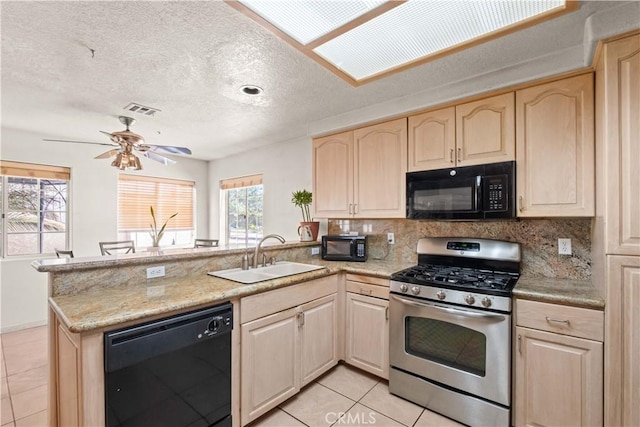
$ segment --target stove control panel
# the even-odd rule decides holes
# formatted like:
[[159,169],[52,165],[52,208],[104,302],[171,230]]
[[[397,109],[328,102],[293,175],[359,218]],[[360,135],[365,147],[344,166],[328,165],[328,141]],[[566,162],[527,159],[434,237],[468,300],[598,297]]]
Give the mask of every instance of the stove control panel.
[[438,302],[455,304],[482,309],[488,309],[510,313],[512,309],[511,302],[511,298],[504,296],[488,295],[480,293],[473,293],[452,289],[445,289],[433,286],[425,285],[408,284],[392,280],[390,283],[390,292],[398,294],[402,294],[419,299],[428,300],[432,300]]

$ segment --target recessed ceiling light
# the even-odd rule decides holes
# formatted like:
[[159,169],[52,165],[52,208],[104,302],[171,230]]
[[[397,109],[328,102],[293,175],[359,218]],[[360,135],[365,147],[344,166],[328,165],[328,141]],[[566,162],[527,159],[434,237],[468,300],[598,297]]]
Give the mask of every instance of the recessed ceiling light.
[[241,91],[246,94],[248,95],[252,95],[253,96],[261,94],[263,91],[263,89],[257,86],[253,85],[245,85],[241,86]]

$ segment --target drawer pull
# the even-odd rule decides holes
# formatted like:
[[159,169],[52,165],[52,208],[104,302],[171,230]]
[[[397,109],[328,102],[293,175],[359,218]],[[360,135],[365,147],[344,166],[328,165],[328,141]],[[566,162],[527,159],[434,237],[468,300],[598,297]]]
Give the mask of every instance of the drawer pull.
[[360,292],[361,294],[370,295],[372,294],[372,290],[370,289],[360,288]]
[[560,323],[565,325],[568,326],[570,325],[570,321],[568,320],[564,320],[554,319],[547,317],[545,317],[546,321],[550,323]]

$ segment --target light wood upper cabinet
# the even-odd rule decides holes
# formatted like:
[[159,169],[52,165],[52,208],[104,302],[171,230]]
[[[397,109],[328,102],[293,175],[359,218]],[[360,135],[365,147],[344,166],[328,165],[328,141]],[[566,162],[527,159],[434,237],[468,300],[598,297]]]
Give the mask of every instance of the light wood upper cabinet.
[[405,196],[405,176],[407,168],[407,118],[399,119],[354,130],[354,205],[353,212],[355,217],[367,218],[386,217],[405,217],[406,213]]
[[515,121],[514,92],[503,94],[459,105],[432,111],[409,117],[408,128],[408,171],[418,171],[484,164],[515,160]]
[[406,118],[403,118],[313,140],[313,170],[314,216],[321,218],[383,218],[404,217],[406,212],[405,199],[405,176],[407,165],[407,139]]
[[602,56],[596,71],[597,79],[596,84],[598,97],[596,134],[598,177],[598,211],[597,216],[605,218],[604,242],[606,254],[633,255],[640,256],[640,65],[640,35],[636,35],[605,44],[602,50]]
[[592,73],[575,77],[532,87],[516,92],[517,195],[519,206],[518,217],[594,216],[594,94]]
[[353,132],[349,131],[335,135],[314,139],[312,144],[313,156],[313,204],[316,217],[329,218],[347,217],[351,215],[353,200]]
[[408,117],[408,172],[446,168],[454,166],[455,138],[455,107],[450,107]]
[[515,160],[514,96],[514,92],[500,95],[456,106],[456,151],[450,155],[455,158],[457,167],[508,161]]

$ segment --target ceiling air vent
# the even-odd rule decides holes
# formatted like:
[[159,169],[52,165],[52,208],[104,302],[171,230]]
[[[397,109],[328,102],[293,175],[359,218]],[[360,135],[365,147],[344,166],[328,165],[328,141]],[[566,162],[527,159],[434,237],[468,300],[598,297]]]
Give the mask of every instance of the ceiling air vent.
[[162,110],[156,108],[144,106],[140,104],[135,103],[131,103],[127,105],[127,106],[123,108],[128,111],[133,112],[147,116],[152,116],[150,117],[156,116],[154,115]]

